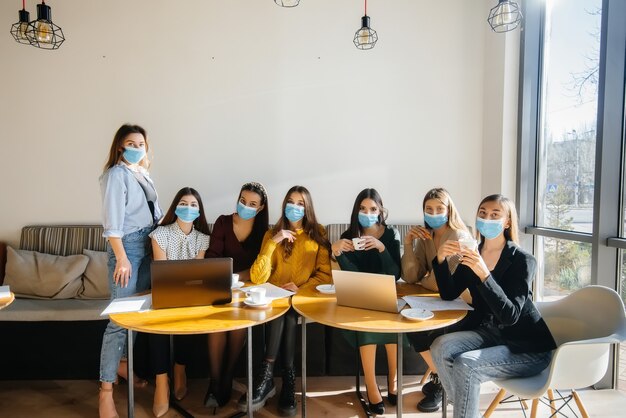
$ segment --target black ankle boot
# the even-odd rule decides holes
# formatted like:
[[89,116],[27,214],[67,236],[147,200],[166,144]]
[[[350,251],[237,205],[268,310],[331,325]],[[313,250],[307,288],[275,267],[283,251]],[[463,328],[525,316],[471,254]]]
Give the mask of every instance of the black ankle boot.
[[295,397],[295,370],[292,366],[283,370],[282,379],[283,380],[281,392],[278,404],[278,411],[281,416],[292,416],[296,414],[297,401]]
[[[257,411],[263,407],[268,399],[275,395],[276,391],[273,379],[273,363],[264,361],[260,369],[254,379],[253,386],[252,411]],[[247,392],[238,401],[239,410],[246,412],[247,410]]]

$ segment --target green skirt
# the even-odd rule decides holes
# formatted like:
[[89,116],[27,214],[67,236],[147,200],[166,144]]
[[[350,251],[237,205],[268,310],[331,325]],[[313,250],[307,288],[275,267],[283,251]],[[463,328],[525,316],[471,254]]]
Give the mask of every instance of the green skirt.
[[[343,336],[349,343],[354,348],[372,344],[376,345],[397,344],[397,334],[393,333],[383,333],[361,332],[345,330],[341,330]],[[408,339],[404,333],[403,338],[403,347],[409,347]]]

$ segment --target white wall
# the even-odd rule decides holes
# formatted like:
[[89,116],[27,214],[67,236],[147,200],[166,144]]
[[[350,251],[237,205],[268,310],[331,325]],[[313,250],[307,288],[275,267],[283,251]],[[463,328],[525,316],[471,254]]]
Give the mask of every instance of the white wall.
[[[54,21],[62,27],[67,39],[58,51],[46,51],[15,43],[7,31],[17,17],[19,2],[0,1],[0,14],[5,32],[0,38],[1,71],[0,84],[0,176],[3,180],[0,209],[0,239],[17,245],[20,228],[26,224],[73,223],[96,223],[100,221],[100,198],[98,181],[114,131],[124,122],[139,123],[148,130],[154,154],[152,173],[165,208],[179,187],[187,185],[197,188],[203,196],[209,220],[233,211],[240,184],[250,180],[262,181],[269,190],[272,222],[286,190],[296,183],[310,188],[322,223],[346,222],[356,193],[366,186],[380,190],[393,222],[421,222],[421,196],[434,185],[449,188],[465,220],[473,220],[475,207],[485,188],[485,175],[497,184],[511,172],[484,172],[481,168],[485,127],[506,117],[485,112],[500,106],[503,92],[485,96],[485,78],[490,64],[516,55],[517,45],[484,53],[494,34],[487,31],[486,16],[494,1],[450,1],[372,0],[368,6],[372,25],[381,38],[372,51],[358,51],[351,42],[363,14],[361,0],[303,0],[296,9],[282,9],[269,0],[187,1],[49,0]],[[26,2],[32,18],[36,13],[34,1]]]

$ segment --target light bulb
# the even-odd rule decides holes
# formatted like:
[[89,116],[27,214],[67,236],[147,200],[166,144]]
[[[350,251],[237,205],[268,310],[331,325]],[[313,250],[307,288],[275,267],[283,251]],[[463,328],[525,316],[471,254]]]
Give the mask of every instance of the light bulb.
[[503,25],[507,25],[511,24],[515,22],[515,16],[512,12],[510,3],[506,2],[507,3],[502,3],[498,14],[495,16],[494,23],[499,26]]
[[28,22],[21,22],[19,25],[18,32],[17,30],[17,35],[20,40],[24,40],[26,41],[28,40],[27,31],[29,25]]
[[38,42],[45,43],[52,43],[52,36],[53,30],[48,22],[39,20],[36,24],[36,37]]
[[362,28],[359,32],[358,38],[359,40],[359,44],[362,45],[369,44],[371,43],[371,39],[370,32],[367,28]]

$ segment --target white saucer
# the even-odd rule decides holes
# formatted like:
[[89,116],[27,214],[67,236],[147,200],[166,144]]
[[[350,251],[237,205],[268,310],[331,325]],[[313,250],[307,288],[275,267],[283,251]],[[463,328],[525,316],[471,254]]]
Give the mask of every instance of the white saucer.
[[316,286],[316,288],[320,293],[329,294],[335,294],[335,289],[334,285],[328,284],[324,284]]
[[232,288],[230,289],[239,289],[244,286],[244,282],[240,281],[238,281],[230,287]]
[[416,321],[420,321],[429,319],[434,317],[434,313],[429,310],[418,308],[411,309],[405,309],[400,312],[401,315],[407,319]]
[[242,301],[246,304],[246,305],[254,308],[260,308],[267,307],[270,303],[269,299],[262,303],[257,303],[253,302],[248,298],[247,298]]

